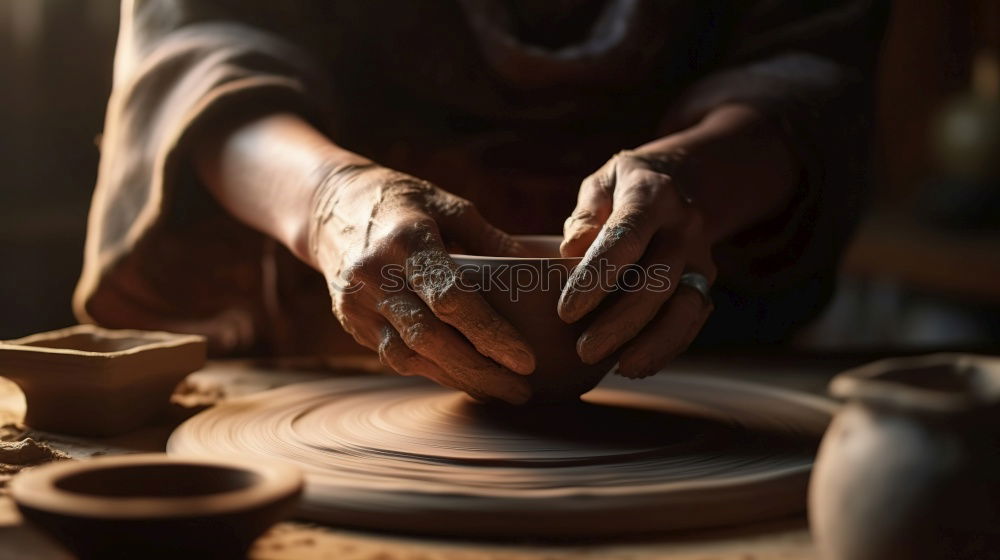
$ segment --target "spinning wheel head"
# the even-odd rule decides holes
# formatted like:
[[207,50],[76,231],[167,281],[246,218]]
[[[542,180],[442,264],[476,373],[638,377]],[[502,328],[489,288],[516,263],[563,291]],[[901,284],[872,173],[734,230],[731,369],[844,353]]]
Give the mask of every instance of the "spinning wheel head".
[[714,526],[762,520],[803,510],[813,450],[829,419],[832,405],[823,399],[720,378],[673,374],[647,379],[640,392],[632,381],[612,377],[580,402],[522,409],[492,407],[417,378],[378,376],[334,379],[285,387],[222,404],[192,418],[173,434],[168,447],[170,453],[279,459],[303,468],[308,483],[300,515],[320,522],[401,532],[499,537],[598,537]]

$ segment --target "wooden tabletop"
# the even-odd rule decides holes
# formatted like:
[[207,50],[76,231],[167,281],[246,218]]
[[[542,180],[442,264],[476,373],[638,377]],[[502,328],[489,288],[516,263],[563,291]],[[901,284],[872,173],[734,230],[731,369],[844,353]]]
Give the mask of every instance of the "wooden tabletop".
[[[575,558],[705,560],[804,560],[817,558],[803,516],[749,526],[599,543],[477,542],[402,536],[342,529],[297,522],[280,523],[254,545],[250,557],[255,559],[478,560],[553,560]],[[327,375],[303,363],[265,364],[231,361],[214,363],[189,377],[177,394],[171,415],[159,424],[124,436],[106,439],[79,439],[31,431],[32,438],[43,440],[79,459],[98,454],[114,454],[141,451],[162,451],[169,433],[179,422],[210,403],[295,382],[317,379]],[[735,357],[690,358],[675,367],[708,375],[736,376],[822,394],[829,377],[845,365],[842,361],[819,358],[772,359],[747,359]],[[63,559],[71,556],[22,521],[8,496],[0,493],[0,559]],[[0,377],[0,422],[18,421],[23,415],[25,405],[17,387]],[[363,361],[350,367],[369,368],[371,364]]]

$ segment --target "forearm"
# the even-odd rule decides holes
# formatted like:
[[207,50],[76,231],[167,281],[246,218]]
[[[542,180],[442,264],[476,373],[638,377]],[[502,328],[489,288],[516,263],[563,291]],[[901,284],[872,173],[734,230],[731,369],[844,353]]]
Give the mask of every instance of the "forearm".
[[742,105],[726,105],[711,111],[696,125],[644,145],[636,150],[676,160],[675,178],[682,189],[692,197],[704,215],[707,236],[715,243],[780,211],[789,201],[800,179],[800,167],[775,124],[765,118],[755,109]]
[[371,163],[364,158],[339,147],[299,116],[287,113],[277,113],[246,120],[226,123],[195,143],[194,162],[200,179],[224,208],[244,223],[275,238],[308,264],[317,267],[308,249],[308,232],[316,189],[339,167]]

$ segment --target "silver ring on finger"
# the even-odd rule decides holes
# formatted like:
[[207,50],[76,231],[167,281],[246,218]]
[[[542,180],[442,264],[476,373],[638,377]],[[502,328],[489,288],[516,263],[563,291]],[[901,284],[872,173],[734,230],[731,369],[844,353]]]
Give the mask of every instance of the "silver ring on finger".
[[699,293],[705,305],[711,307],[713,303],[710,292],[711,287],[707,277],[697,272],[686,272],[681,275],[679,282],[680,286],[685,286],[694,290]]

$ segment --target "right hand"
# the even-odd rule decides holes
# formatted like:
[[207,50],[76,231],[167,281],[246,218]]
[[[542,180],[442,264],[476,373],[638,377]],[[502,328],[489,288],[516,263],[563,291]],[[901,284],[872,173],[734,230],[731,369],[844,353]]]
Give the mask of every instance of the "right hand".
[[482,400],[499,399],[516,405],[530,399],[530,388],[524,376],[533,372],[536,360],[526,340],[477,293],[457,285],[457,266],[446,251],[444,238],[470,252],[486,255],[515,255],[520,247],[510,236],[486,222],[471,202],[446,192],[425,181],[373,164],[338,168],[324,182],[315,198],[309,236],[310,259],[328,280],[334,312],[344,329],[363,345],[378,352],[381,362],[404,375],[421,375]]

